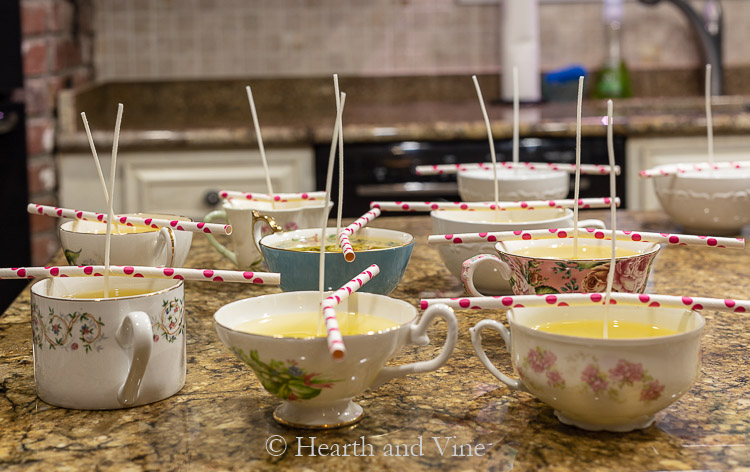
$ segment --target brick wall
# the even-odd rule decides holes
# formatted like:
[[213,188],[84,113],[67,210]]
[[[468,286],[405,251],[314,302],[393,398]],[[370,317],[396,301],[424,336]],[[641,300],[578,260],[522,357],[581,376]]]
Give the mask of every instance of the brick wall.
[[[92,45],[93,32],[91,27],[92,9],[91,0],[21,0],[22,48],[24,67],[24,92],[26,103],[29,194],[29,200],[36,203],[57,204],[57,182],[54,155],[56,121],[56,99],[60,90],[83,85],[93,79]],[[55,220],[48,217],[30,216],[32,265],[44,265],[59,247]]]

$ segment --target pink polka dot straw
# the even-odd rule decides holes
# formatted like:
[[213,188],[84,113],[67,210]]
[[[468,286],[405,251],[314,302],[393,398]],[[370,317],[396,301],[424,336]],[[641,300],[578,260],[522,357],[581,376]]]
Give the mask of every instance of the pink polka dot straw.
[[[114,215],[115,223],[123,224],[129,226],[140,225],[154,228],[167,227],[177,230],[204,233],[223,233],[229,236],[232,232],[232,226],[228,225],[189,221],[130,216]],[[32,214],[100,222],[107,223],[107,215],[100,213],[48,206],[31,203],[27,207],[28,213]]]
[[683,174],[689,172],[700,172],[708,170],[733,169],[750,168],[750,162],[746,161],[730,162],[716,162],[712,164],[708,162],[688,164],[664,165],[649,169],[640,171],[639,177],[648,178],[673,175],[678,174]]
[[[510,296],[443,298],[425,299],[420,300],[421,310],[433,305],[441,303],[457,309],[505,309],[515,307],[552,307],[604,305],[605,293],[567,293],[565,294],[516,295]],[[741,300],[668,295],[613,292],[610,296],[610,304],[617,304],[631,306],[674,308],[682,308],[696,310],[711,310],[728,312],[745,313],[750,310],[750,300]]]
[[326,328],[328,349],[334,360],[344,359],[346,351],[343,340],[335,314],[335,307],[357,290],[363,286],[379,273],[380,269],[378,265],[373,264],[359,274],[353,279],[324,299],[322,303],[323,312]]
[[[564,239],[573,237],[573,228],[563,228],[561,229],[520,230],[513,231],[433,235],[428,236],[428,243],[437,245],[448,244],[477,243],[516,240],[549,239]],[[736,248],[741,249],[745,247],[744,238],[719,237],[631,231],[614,231],[616,240],[629,241],[637,241],[675,245],[703,246],[721,248]],[[613,231],[609,230],[586,228],[580,230],[578,238],[611,240]]]
[[[418,166],[415,168],[417,175],[429,175],[454,174],[459,171],[472,170],[492,170],[492,164],[488,162],[484,163],[448,164]],[[497,162],[498,168],[507,169],[550,170],[556,170],[573,173],[577,170],[575,164],[559,163],[533,162]],[[587,174],[604,175],[610,173],[610,166],[606,165],[581,164],[581,174]],[[615,174],[619,175],[621,171],[620,166],[615,166]]]
[[381,210],[377,208],[374,208],[363,215],[341,231],[338,236],[338,240],[344,256],[347,262],[353,262],[356,256],[350,242],[349,237],[375,219],[381,214]]
[[[493,202],[445,202],[415,201],[372,201],[369,207],[386,211],[409,212],[427,212],[437,210],[463,210],[467,211],[484,210],[495,210],[497,205]],[[497,207],[500,210],[524,210],[558,208],[571,208],[576,204],[574,199],[563,199],[561,200],[540,200],[534,201],[500,202]],[[585,209],[596,208],[609,208],[611,200],[608,196],[601,198],[585,198],[579,199],[579,208]],[[618,197],[615,202],[618,207],[621,203]]]
[[310,201],[325,199],[325,192],[321,191],[294,193],[276,193],[272,194],[264,193],[253,193],[225,190],[219,190],[219,197],[226,199],[232,199],[234,198],[242,200],[271,202],[304,201],[308,200]]
[[[222,270],[179,268],[138,266],[109,266],[111,276],[147,278],[180,279],[194,281],[226,282],[276,285],[280,284],[280,273],[274,273]],[[95,266],[28,267],[14,268],[0,268],[0,279],[27,279],[53,277],[104,276],[105,266],[101,265]]]

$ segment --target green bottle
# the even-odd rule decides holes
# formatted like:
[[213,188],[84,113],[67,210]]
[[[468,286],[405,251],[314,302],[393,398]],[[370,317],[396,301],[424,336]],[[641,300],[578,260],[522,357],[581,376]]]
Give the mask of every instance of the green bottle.
[[623,0],[604,0],[603,16],[605,25],[607,52],[607,56],[598,77],[594,94],[596,98],[626,98],[632,96],[630,77],[621,52],[621,39]]

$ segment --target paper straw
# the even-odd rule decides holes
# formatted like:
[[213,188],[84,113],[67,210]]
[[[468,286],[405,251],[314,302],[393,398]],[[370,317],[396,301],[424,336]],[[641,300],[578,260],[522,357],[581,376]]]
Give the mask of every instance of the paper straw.
[[246,86],[246,90],[251,111],[252,117],[257,139],[262,162],[264,170],[266,183],[268,194],[272,195],[274,194],[270,177],[270,172],[268,166],[258,118],[256,109],[253,98],[252,92],[250,86]]
[[[563,239],[572,237],[572,228],[563,228],[559,229],[518,230],[514,231],[433,235],[428,236],[428,243],[437,245],[444,244],[483,243],[502,241],[542,239]],[[622,241],[637,241],[649,243],[655,243],[679,246],[695,246],[742,249],[746,246],[743,238],[734,238],[677,234],[630,231],[615,231],[615,239]],[[589,228],[583,228],[578,238],[591,239],[600,239],[607,240],[612,238],[612,230]]]
[[[179,279],[191,281],[201,281],[224,282],[276,285],[280,284],[280,273],[201,269],[181,268],[168,268],[144,266],[110,266],[110,275],[114,276],[144,278]],[[17,268],[0,268],[0,279],[30,279],[35,278],[58,277],[103,276],[106,267],[99,265],[91,266],[27,267]]]
[[119,136],[123,111],[123,104],[119,102],[114,133],[112,154],[110,166],[110,181],[108,189],[109,198],[107,199],[108,209],[106,224],[104,264],[105,265],[104,280],[104,296],[109,297],[109,287],[108,280],[110,269],[111,240],[112,222],[114,215],[113,205],[115,190],[116,162],[119,140]]
[[584,76],[579,77],[577,102],[576,125],[576,144],[575,153],[576,167],[574,183],[574,213],[573,218],[574,228],[573,259],[577,259],[578,249],[578,235],[579,231],[578,224],[578,216],[579,206],[578,201],[580,193],[580,188],[581,144],[581,125],[582,103],[583,86]]
[[[232,225],[227,225],[179,220],[173,220],[154,218],[147,218],[134,216],[116,215],[114,217],[116,223],[123,224],[129,226],[136,225],[149,226],[153,228],[168,227],[177,230],[184,231],[210,233],[222,233],[228,235],[232,234]],[[29,203],[27,206],[27,212],[31,214],[36,214],[54,217],[60,217],[80,220],[95,221],[103,223],[107,223],[107,217],[102,213],[63,208]]]
[[707,123],[707,133],[708,155],[708,160],[710,164],[714,164],[714,155],[713,132],[712,120],[711,97],[711,70],[712,68],[711,64],[706,64],[705,79],[705,103]]
[[[552,307],[575,306],[604,305],[604,293],[564,293],[566,294],[512,295],[488,297],[474,297],[421,299],[420,304],[421,310],[436,304],[444,304],[457,309],[506,309],[514,307]],[[697,297],[651,294],[639,294],[619,292],[613,292],[609,303],[631,306],[638,306],[672,308],[682,308],[694,310],[711,310],[742,313],[750,312],[750,300],[741,300]]]
[[487,132],[489,143],[491,157],[493,176],[495,211],[498,211],[499,205],[499,187],[497,171],[497,162],[493,136],[489,119],[484,102],[481,90],[476,75],[473,75],[472,78],[480,105]]
[[379,265],[373,264],[359,274],[353,279],[327,297],[321,304],[325,321],[327,336],[327,341],[329,352],[335,360],[339,360],[343,359],[346,352],[342,337],[336,317],[335,308],[338,305],[345,299],[362,287],[374,277],[380,273]]
[[90,146],[91,150],[94,160],[100,182],[105,200],[105,204],[109,205],[108,204],[109,196],[105,181],[98,156],[92,134],[90,130],[89,126],[85,112],[81,112],[81,116]]
[[376,218],[381,215],[381,209],[376,208],[369,211],[338,233],[338,239],[346,261],[349,262],[353,262],[356,257],[350,242],[349,236],[352,235],[360,229]]
[[237,198],[252,201],[258,201],[269,202],[273,201],[278,202],[282,202],[302,200],[309,200],[311,201],[325,198],[325,191],[302,192],[294,193],[278,193],[274,194],[256,193],[245,192],[226,190],[219,190],[219,196],[226,199]]
[[[475,170],[492,170],[492,163],[465,163],[461,164],[442,164],[415,166],[416,175],[429,175],[454,174],[460,171]],[[576,164],[560,163],[534,162],[522,162],[518,163],[506,162],[497,162],[498,167],[510,169],[519,168],[531,170],[554,170],[574,173],[576,169]],[[604,175],[610,173],[610,167],[606,165],[588,164],[582,164],[580,168],[582,174]],[[618,176],[621,171],[620,166],[615,166],[615,172]]]
[[[337,125],[339,129],[338,138],[339,173],[339,177],[337,216],[336,234],[341,234],[341,228],[343,204],[344,172],[343,138],[343,125],[339,116]],[[333,74],[334,82],[334,87],[337,110],[340,106],[340,95],[338,78],[338,74]]]
[[[525,210],[559,208],[572,208],[575,202],[571,199],[563,199],[561,200],[549,200],[506,202],[499,202],[499,207],[492,202],[441,202],[419,201],[371,201],[370,208],[378,208],[383,211],[408,212],[427,212],[435,210],[463,210],[467,211],[484,210],[494,210],[498,208],[502,210]],[[579,201],[580,208],[588,209],[593,208],[605,208],[610,206],[610,197],[601,198],[584,198]],[[617,198],[615,203],[620,206],[620,199]]]
[[726,162],[718,162],[712,163],[708,162],[688,164],[665,165],[650,169],[640,171],[639,177],[648,178],[673,175],[678,174],[682,174],[695,171],[700,172],[707,170],[734,169],[750,168],[750,161],[741,161],[737,162],[731,161]]

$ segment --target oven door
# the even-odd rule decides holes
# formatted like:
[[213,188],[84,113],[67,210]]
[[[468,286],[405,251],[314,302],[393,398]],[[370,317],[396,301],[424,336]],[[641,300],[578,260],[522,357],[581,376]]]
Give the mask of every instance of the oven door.
[[[424,142],[403,141],[386,143],[349,143],[344,146],[345,162],[344,203],[343,214],[347,217],[358,217],[367,211],[371,200],[404,201],[455,201],[459,200],[458,189],[455,175],[420,176],[416,174],[415,166],[424,165],[489,162],[491,158],[487,141],[470,141]],[[575,138],[525,138],[520,140],[519,160],[529,162],[575,163]],[[581,152],[581,162],[588,164],[607,164],[607,146],[605,137],[588,137],[582,139]],[[610,194],[608,176],[582,175],[580,197],[585,198],[606,196]],[[316,180],[318,189],[324,189],[330,147],[319,145],[316,149]],[[624,168],[617,180],[617,194],[625,202],[626,192],[624,175],[625,149],[625,137],[615,137],[616,163]],[[512,140],[495,141],[497,161],[508,161],[512,159]],[[333,182],[332,197],[335,201],[338,194],[338,166],[336,165]],[[573,188],[573,177],[571,176],[571,196]],[[392,213],[399,215],[408,213]]]

